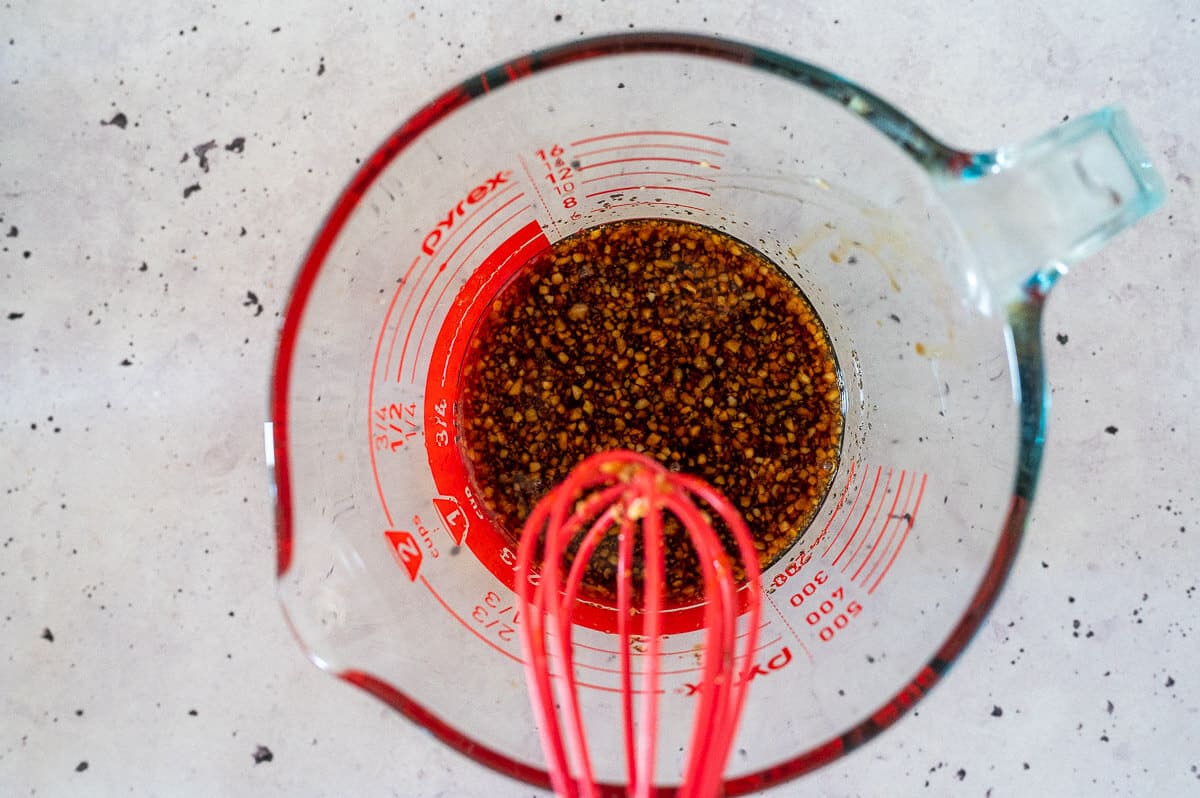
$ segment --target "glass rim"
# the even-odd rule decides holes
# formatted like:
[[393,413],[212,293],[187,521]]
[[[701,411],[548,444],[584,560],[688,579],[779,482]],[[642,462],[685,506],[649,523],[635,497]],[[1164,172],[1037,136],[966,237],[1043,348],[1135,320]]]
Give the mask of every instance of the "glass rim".
[[[394,130],[363,163],[334,202],[304,258],[285,307],[271,382],[270,408],[275,462],[271,465],[276,519],[276,579],[281,582],[290,567],[294,542],[287,404],[293,358],[301,323],[313,287],[338,236],[380,174],[418,138],[461,107],[505,85],[569,64],[623,55],[676,54],[729,62],[784,78],[836,102],[887,136],[932,176],[971,178],[982,156],[947,147],[887,101],[832,72],[772,50],[724,38],[681,32],[636,32],[589,37],[527,53],[466,78],[425,105]],[[725,795],[741,795],[777,785],[814,770],[858,748],[898,720],[941,678],[978,630],[995,601],[1016,556],[1029,513],[1041,458],[1046,406],[1039,334],[1042,296],[1027,292],[1022,300],[1009,307],[1008,320],[1013,338],[1009,342],[1010,367],[1014,377],[1021,431],[1012,496],[990,560],[964,613],[928,661],[890,699],[846,730],[773,765],[724,781]],[[541,788],[552,788],[548,771],[511,758],[441,719],[417,700],[374,674],[348,667],[334,675],[375,696],[453,748],[491,769]],[[603,784],[600,794],[616,798],[625,794],[623,785]],[[673,788],[658,787],[657,795],[673,795]]]

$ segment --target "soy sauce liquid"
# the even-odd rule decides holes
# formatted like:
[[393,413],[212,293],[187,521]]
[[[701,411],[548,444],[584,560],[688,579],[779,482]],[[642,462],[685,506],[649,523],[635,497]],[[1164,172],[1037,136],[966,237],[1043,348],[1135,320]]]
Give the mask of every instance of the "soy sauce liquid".
[[[532,258],[494,298],[489,312],[474,331],[459,383],[459,445],[479,494],[514,541],[537,501],[587,455],[619,447],[645,453],[671,468],[698,476],[719,489],[746,518],[764,569],[787,551],[804,532],[824,499],[837,468],[844,423],[842,391],[830,338],[807,298],[777,266],[748,245],[712,228],[675,220],[647,219],[608,223],[568,236]],[[684,605],[702,594],[702,576],[691,544],[678,522],[670,518],[665,534],[667,600]],[[599,544],[584,578],[585,594],[600,601],[613,596],[617,553],[614,533]],[[732,556],[737,553],[730,536],[718,527]]]

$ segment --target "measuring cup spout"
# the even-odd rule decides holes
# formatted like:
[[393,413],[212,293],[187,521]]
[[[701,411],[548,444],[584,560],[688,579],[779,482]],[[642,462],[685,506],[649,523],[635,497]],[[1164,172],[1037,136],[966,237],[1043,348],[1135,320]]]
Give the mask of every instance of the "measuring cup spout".
[[1144,152],[1123,109],[1106,108],[1069,122],[1026,143],[985,153],[960,153],[953,167],[942,174],[937,183],[978,259],[977,264],[994,296],[1004,301],[1031,292],[1043,295],[1072,264],[1098,250],[1106,241],[1159,206],[1166,195],[1163,182]]

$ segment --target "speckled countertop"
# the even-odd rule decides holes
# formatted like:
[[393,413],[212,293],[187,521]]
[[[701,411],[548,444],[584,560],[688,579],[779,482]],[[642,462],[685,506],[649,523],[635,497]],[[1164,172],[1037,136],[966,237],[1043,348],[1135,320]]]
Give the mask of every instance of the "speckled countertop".
[[836,68],[889,98],[948,140],[973,148],[1020,141],[1070,116],[1116,101],[1126,105],[1169,186],[1167,207],[1074,271],[1055,291],[1045,319],[1054,402],[1042,487],[1026,543],[1008,586],[974,644],[931,697],[878,740],[819,772],[769,795],[1174,796],[1200,793],[1200,504],[1197,426],[1200,326],[1197,282],[1200,97],[1200,23],[1196,6],[1181,0],[987,4],[935,1],[907,9],[865,2],[751,3],[413,3],[349,2],[110,4],[13,0],[0,5],[0,760],[0,796],[540,796],[463,758],[373,699],[313,669],[290,637],[274,598],[272,520],[262,442],[274,336],[297,263],[334,196],[360,159],[409,111],[457,78],[538,44],[602,31],[673,27],[736,35]]

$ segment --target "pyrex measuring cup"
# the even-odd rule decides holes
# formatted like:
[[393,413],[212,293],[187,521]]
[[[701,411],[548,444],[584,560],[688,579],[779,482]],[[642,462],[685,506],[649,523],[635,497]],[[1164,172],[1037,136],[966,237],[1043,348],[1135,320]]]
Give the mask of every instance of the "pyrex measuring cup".
[[[985,153],[960,152],[935,140],[893,106],[839,77],[775,52],[690,34],[645,34],[590,39],[530,54],[466,80],[418,112],[380,145],[339,198],[303,265],[284,321],[274,384],[273,410],[280,597],[297,638],[318,665],[379,697],[466,754],[511,776],[548,786],[521,670],[513,586],[514,545],[480,501],[456,442],[456,388],[467,338],[498,289],[533,253],[579,229],[626,218],[680,218],[727,232],[770,257],[808,296],[827,328],[839,365],[846,423],[837,473],[816,518],[792,549],[763,572],[768,601],[745,715],[727,775],[727,794],[739,794],[796,776],[858,746],[889,725],[937,681],[977,629],[1016,554],[1037,479],[1046,416],[1038,317],[1046,294],[1065,269],[1160,203],[1164,191],[1120,111],[1105,110],[1064,125],[1029,143]],[[580,683],[598,777],[616,785],[622,778],[612,630],[600,612],[576,635]],[[669,622],[663,650],[659,774],[668,788],[687,738],[695,693],[697,632],[684,613]]]

